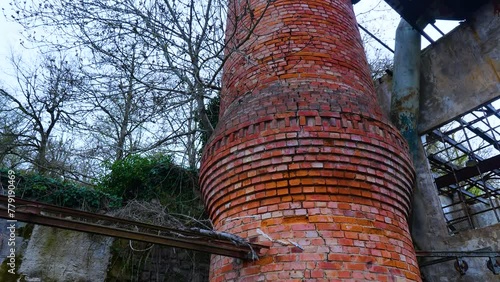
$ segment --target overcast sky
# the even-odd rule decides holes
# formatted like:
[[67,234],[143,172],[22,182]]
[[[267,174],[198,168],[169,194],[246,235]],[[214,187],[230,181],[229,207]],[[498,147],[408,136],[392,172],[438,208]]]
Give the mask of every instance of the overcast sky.
[[10,66],[10,64],[7,58],[10,56],[12,48],[18,52],[22,51],[19,43],[20,35],[22,28],[18,25],[10,21],[8,21],[4,15],[9,8],[8,1],[0,0],[0,6],[1,10],[0,19],[0,75],[4,74]]
[[[381,40],[394,49],[395,30],[399,22],[400,16],[394,11],[382,0],[363,0],[354,6],[355,11],[358,16],[358,21],[367,29],[378,36]],[[8,72],[9,64],[7,59],[13,50],[19,54],[29,54],[34,51],[26,50],[20,45],[21,34],[22,28],[14,22],[7,20],[2,11],[0,18],[0,73]],[[456,26],[456,22],[451,23],[444,21],[438,21],[436,25],[445,32],[447,32]],[[381,45],[375,42],[371,42],[367,47],[367,49],[377,49],[390,55],[390,52],[385,50]],[[425,30],[435,39],[439,38],[439,34],[432,28],[429,27]],[[10,9],[8,1],[2,0],[0,3],[0,8],[4,8],[9,13]],[[421,40],[424,47],[429,43],[424,39]],[[368,52],[375,52],[372,50],[368,50]]]

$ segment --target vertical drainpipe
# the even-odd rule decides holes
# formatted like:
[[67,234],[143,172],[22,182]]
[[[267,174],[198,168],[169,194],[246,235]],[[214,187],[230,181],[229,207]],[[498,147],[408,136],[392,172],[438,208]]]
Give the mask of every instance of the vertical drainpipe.
[[421,35],[408,23],[402,18],[396,32],[396,36],[394,62],[393,89],[391,101],[391,111],[390,116],[392,121],[400,131],[403,136],[407,141],[409,145],[410,153],[415,161],[419,147],[417,127],[419,109],[420,59]]

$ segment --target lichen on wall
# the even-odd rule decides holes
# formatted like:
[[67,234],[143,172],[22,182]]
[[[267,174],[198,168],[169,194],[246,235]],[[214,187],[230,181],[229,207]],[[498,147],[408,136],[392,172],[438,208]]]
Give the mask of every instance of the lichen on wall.
[[110,248],[113,238],[66,230],[42,226],[35,226],[27,248],[24,254],[24,260],[20,266],[19,273],[29,278],[40,278],[44,281],[70,282],[102,281],[106,274],[108,265],[110,258]]
[[17,255],[16,258],[16,262],[17,262],[16,266],[14,270],[14,274],[12,274],[8,272],[10,268],[7,264],[8,260],[4,260],[0,265],[0,281],[5,282],[15,282],[20,281],[21,275],[20,276],[18,271],[19,267],[19,264],[22,263],[22,255]]
[[11,224],[4,219],[0,219],[0,278],[0,282],[15,282],[20,281],[21,276],[18,271],[20,264],[22,263],[24,250],[25,250],[32,232],[33,225],[20,222],[16,222],[16,238],[15,242],[16,252],[15,267],[14,274],[7,272],[12,268],[7,265],[8,261],[7,257],[9,254],[11,246],[8,245],[9,231],[6,227]]

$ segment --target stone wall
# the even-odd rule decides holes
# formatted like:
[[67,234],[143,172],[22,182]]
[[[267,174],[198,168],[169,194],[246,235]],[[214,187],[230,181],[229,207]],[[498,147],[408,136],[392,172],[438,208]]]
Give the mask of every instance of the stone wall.
[[209,269],[209,254],[187,250],[138,242],[131,242],[127,240],[118,239],[113,243],[112,252],[113,257],[111,258],[106,279],[107,282],[124,282],[128,281],[155,282],[179,282],[183,281],[202,282],[208,281]]
[[[18,222],[18,234],[16,243],[18,268],[15,275],[8,274],[5,267],[0,268],[0,281],[5,282],[23,281],[64,282],[93,282],[97,281],[120,282],[158,282],[162,281],[173,282],[187,281],[198,282],[208,281],[209,258],[208,254],[179,249],[136,242],[96,235],[48,227],[28,225]],[[0,254],[4,259],[7,251],[5,241],[6,228],[3,228],[0,238],[1,243]],[[5,227],[6,220],[0,219],[0,227]]]
[[32,233],[27,247],[23,255],[24,258],[20,266],[19,272],[29,278],[39,278],[43,281],[72,282],[87,282],[102,281],[102,278],[106,275],[110,254],[109,248],[112,242],[112,238],[65,230],[42,226],[35,226]]

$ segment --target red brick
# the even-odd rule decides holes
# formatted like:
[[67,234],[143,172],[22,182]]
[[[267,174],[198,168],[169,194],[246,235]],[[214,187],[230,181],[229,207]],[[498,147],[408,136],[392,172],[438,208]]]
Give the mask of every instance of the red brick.
[[244,276],[249,275],[256,274],[260,272],[260,266],[250,266],[242,269],[240,273]]
[[343,263],[335,262],[320,262],[318,263],[318,267],[319,269],[328,270],[338,270],[343,269]]
[[291,230],[298,231],[315,230],[316,228],[314,224],[299,224],[297,225],[293,225]]
[[283,255],[279,255],[275,257],[276,262],[289,262],[296,261],[297,259],[297,255],[295,254],[285,254]]
[[285,264],[283,269],[284,271],[291,270],[302,270],[306,269],[306,263],[304,262],[290,262]]
[[268,263],[270,264],[266,264],[260,267],[260,271],[265,273],[267,272],[282,271],[283,269],[283,264],[281,263]]
[[325,254],[306,253],[305,253],[299,255],[299,260],[304,261],[322,261],[326,259],[327,255]]
[[[219,259],[212,262],[211,281],[223,281],[224,277],[246,281],[266,280],[271,281],[294,281],[300,278],[321,280],[350,279],[387,280],[390,273],[381,271],[393,268],[404,271],[398,274],[412,280],[420,280],[405,217],[408,217],[413,175],[410,159],[404,140],[382,115],[376,103],[376,98],[351,6],[344,0],[320,1],[314,0],[302,5],[297,1],[280,1],[248,0],[252,13],[242,0],[242,5],[229,7],[229,19],[241,18],[243,27],[252,23],[251,15],[258,17],[269,2],[269,9],[248,41],[236,46],[246,36],[245,29],[237,28],[228,21],[227,34],[235,33],[227,43],[228,51],[237,46],[240,51],[230,55],[224,67],[220,111],[223,115],[203,154],[200,170],[200,185],[207,210],[217,229],[266,242],[255,230],[259,227],[276,239],[288,238],[304,245],[304,250],[274,243],[260,262],[248,262],[241,265],[233,264],[233,259]],[[393,265],[377,265],[381,268],[377,275],[361,277],[366,261],[358,261],[359,257],[381,257]],[[325,262],[326,249],[338,255],[336,262]],[[223,222],[226,217],[238,218],[249,215],[259,215],[255,218]],[[333,263],[326,270],[321,271],[320,264]],[[283,217],[291,215],[299,216],[289,220]],[[308,270],[292,268],[302,268],[305,261]]]
[[311,270],[311,278],[323,278],[324,276],[324,271],[320,270]]
[[350,271],[339,271],[338,273],[338,277],[341,278],[350,278],[352,276],[352,272]]

